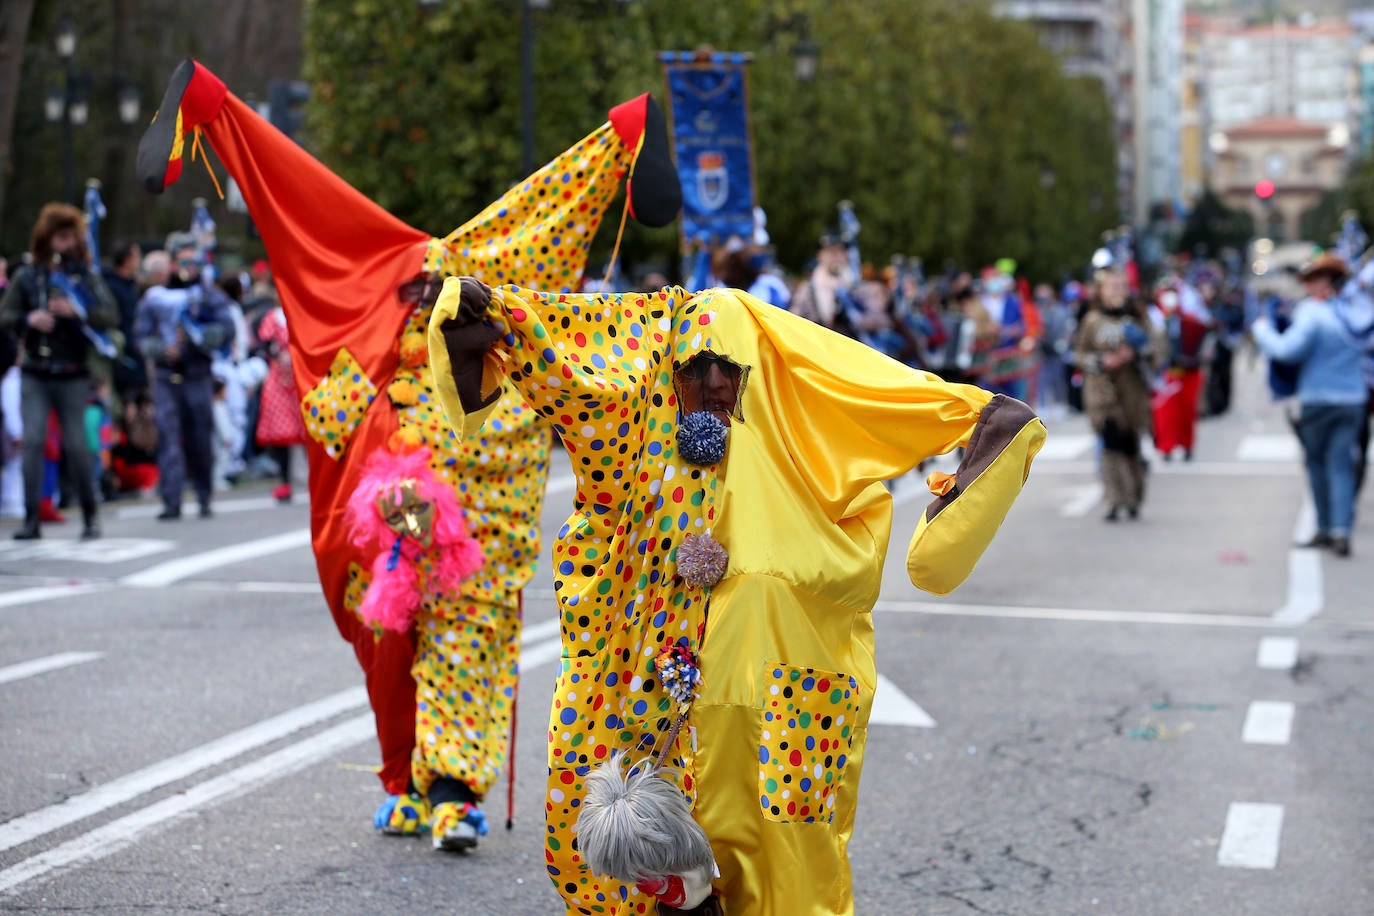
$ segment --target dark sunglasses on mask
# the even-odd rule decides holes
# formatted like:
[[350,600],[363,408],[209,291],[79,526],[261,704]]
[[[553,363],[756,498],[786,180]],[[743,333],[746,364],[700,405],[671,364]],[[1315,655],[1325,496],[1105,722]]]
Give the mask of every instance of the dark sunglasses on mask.
[[742,375],[743,367],[725,357],[702,354],[694,357],[688,362],[680,367],[679,372],[684,377],[695,380],[703,380],[708,377],[712,366],[718,367],[724,376],[732,382],[737,382]]

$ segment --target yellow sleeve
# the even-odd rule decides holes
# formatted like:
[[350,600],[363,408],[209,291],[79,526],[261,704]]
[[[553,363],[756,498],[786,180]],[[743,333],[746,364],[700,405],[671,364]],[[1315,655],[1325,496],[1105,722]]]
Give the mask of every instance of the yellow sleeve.
[[768,414],[808,477],[808,486],[836,520],[851,500],[874,481],[896,477],[930,457],[965,445],[965,454],[955,475],[932,474],[929,483],[936,498],[922,515],[908,549],[908,574],[915,586],[940,595],[950,592],[966,579],[998,530],[1028,476],[1031,462],[1047,437],[1043,424],[1024,403],[971,386],[947,383],[933,375],[906,367],[859,343],[742,296],[761,329],[760,358],[768,375]]
[[931,374],[902,365],[867,346],[739,293],[740,301],[749,308],[759,329],[759,371],[764,379],[765,416],[806,477],[813,495],[833,520],[842,518],[849,503],[873,483],[897,477],[934,455],[946,453],[966,443],[992,394],[975,386],[948,383]]

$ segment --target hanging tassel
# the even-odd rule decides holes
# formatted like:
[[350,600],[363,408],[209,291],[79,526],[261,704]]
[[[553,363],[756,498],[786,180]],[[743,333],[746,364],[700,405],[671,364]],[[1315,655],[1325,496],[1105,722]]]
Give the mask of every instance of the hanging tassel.
[[398,567],[401,554],[404,535],[397,535],[390,551],[386,566],[387,572],[394,572]]
[[220,200],[224,200],[225,196],[216,175],[209,163],[201,142],[202,132],[201,127],[197,126],[193,129],[193,139],[191,153],[191,160],[195,161],[197,149],[200,151],[202,161],[216,189],[217,194]]

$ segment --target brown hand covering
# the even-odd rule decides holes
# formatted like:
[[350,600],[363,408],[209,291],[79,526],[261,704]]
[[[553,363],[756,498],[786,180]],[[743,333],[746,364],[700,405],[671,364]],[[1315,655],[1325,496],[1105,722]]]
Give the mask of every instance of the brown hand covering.
[[980,476],[1004,450],[1009,442],[1030,422],[1037,418],[1032,410],[1021,401],[998,394],[984,408],[979,417],[962,460],[955,474],[955,486],[928,504],[925,514],[926,521],[932,521],[964,492],[970,484]]

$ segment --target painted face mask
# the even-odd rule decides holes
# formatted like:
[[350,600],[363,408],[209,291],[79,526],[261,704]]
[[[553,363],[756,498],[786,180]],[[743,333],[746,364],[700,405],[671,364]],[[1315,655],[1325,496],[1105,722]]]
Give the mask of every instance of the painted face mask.
[[397,482],[395,486],[379,493],[376,503],[377,510],[389,529],[399,535],[410,537],[427,548],[432,541],[435,515],[435,505],[418,494],[416,481],[407,479]]

